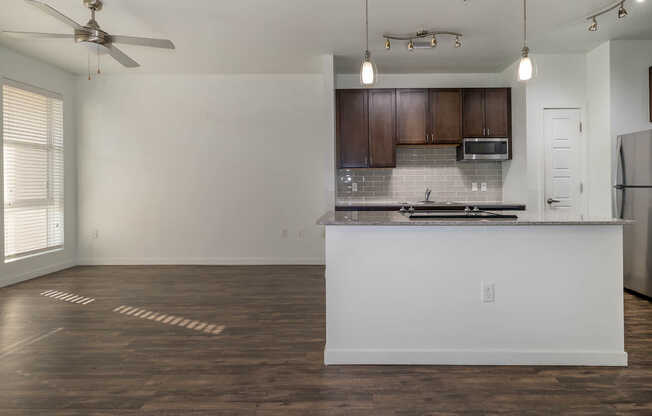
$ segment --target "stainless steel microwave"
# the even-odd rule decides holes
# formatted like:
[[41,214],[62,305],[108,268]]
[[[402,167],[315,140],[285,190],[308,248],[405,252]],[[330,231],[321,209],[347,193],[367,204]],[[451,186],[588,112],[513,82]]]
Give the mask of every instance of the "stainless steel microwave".
[[509,159],[509,138],[465,138],[457,149],[457,161],[501,161]]

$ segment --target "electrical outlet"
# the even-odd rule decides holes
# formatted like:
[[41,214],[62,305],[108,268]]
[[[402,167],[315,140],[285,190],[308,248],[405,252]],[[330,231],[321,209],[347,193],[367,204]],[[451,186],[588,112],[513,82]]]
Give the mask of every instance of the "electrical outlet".
[[482,282],[482,302],[485,303],[494,303],[495,301],[495,285],[494,283]]
[[487,184],[486,182],[482,182],[481,185],[481,192],[487,192]]
[[472,182],[471,187],[471,191],[476,192],[478,191],[478,184],[476,182]]
[[354,182],[351,186],[352,186],[352,192],[358,192],[358,184]]
[[98,239],[99,237],[99,231],[98,229],[94,229],[92,233],[92,238],[94,239]]

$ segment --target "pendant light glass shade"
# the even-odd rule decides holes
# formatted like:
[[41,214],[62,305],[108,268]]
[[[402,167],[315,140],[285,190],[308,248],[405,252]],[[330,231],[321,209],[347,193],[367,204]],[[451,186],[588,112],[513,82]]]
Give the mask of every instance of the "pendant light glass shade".
[[526,46],[523,50],[522,56],[519,63],[518,70],[518,81],[527,81],[533,78],[534,72],[534,65],[532,60],[529,56],[529,51]]
[[519,64],[518,73],[518,77],[520,81],[527,81],[533,78],[534,70],[534,66],[532,61],[530,57],[522,57]]
[[362,63],[360,73],[360,81],[362,86],[366,87],[370,87],[376,84],[377,80],[377,70],[375,64],[371,60],[369,51],[365,51],[365,56]]

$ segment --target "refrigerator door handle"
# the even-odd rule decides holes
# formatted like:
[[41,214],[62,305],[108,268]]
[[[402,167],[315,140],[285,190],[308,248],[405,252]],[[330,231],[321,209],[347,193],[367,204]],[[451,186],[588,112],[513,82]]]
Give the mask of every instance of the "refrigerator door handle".
[[[622,137],[617,137],[617,148],[618,162],[614,180],[615,184],[613,194],[614,208],[616,217],[622,219],[624,218],[626,189],[627,185],[626,173],[625,158],[623,146]],[[618,206],[618,192],[622,192],[620,200],[620,204]],[[621,173],[621,180],[619,184],[618,173]]]

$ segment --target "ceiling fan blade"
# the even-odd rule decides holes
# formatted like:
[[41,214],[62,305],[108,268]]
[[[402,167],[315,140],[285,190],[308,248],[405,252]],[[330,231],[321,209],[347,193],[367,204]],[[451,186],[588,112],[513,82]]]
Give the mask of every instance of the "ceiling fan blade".
[[48,33],[26,32],[6,31],[2,31],[1,34],[15,38],[24,39],[49,39],[66,38],[73,39],[75,35],[71,34],[58,34]]
[[159,48],[170,49],[175,49],[175,46],[172,41],[165,39],[145,38],[141,37],[123,36],[110,36],[113,43],[125,44],[142,46]]
[[50,6],[46,4],[36,0],[24,0],[29,4],[33,6],[38,8],[44,12],[62,22],[75,29],[82,29],[82,26],[77,23],[73,20],[66,16]]
[[130,68],[139,67],[139,64],[113,45],[109,43],[104,44],[109,54],[110,55],[121,64],[126,67]]

